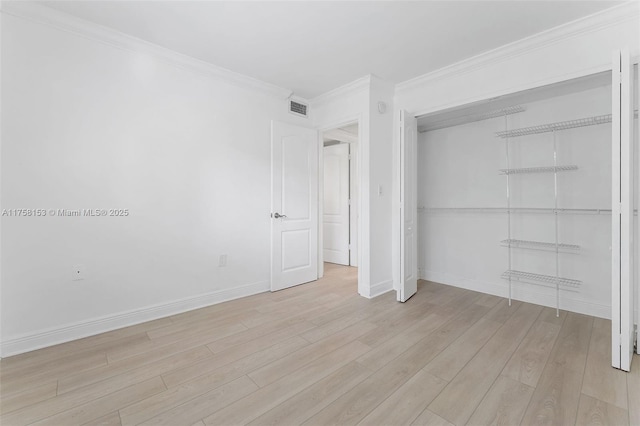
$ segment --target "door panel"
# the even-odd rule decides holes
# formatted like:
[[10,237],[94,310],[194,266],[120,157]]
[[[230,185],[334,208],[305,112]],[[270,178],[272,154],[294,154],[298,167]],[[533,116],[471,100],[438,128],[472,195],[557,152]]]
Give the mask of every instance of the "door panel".
[[308,229],[300,229],[298,230],[286,230],[282,232],[282,271],[286,272],[301,268],[307,268],[310,264],[309,250],[300,250],[301,247],[308,247],[310,243],[310,233]]
[[640,224],[638,211],[640,206],[640,125],[637,112],[640,106],[640,65],[636,62],[634,66],[632,85],[634,101],[633,138],[633,148],[635,156],[634,165],[633,169],[635,176],[634,182],[635,186],[634,211],[634,225],[635,229],[634,252],[633,258],[635,290],[636,294],[634,311],[636,314],[635,320],[636,328],[636,353],[640,355],[640,316],[638,312],[640,309]]
[[349,265],[349,223],[350,219],[349,214],[349,145],[345,143],[324,147],[324,202],[323,229],[324,261],[345,265]]
[[619,206],[620,206],[620,166],[621,168],[620,157],[621,142],[620,133],[620,106],[621,99],[620,80],[620,52],[616,51],[613,56],[612,81],[612,301],[612,319],[611,323],[612,327],[612,366],[616,368],[620,368],[620,344],[619,340],[620,332],[620,313],[621,255],[621,243],[620,238],[621,222]]
[[282,210],[287,212],[288,219],[308,220],[310,212],[310,193],[309,189],[310,181],[309,173],[310,169],[308,150],[308,145],[302,140],[301,135],[291,135],[283,137],[281,141],[282,147]]
[[626,371],[630,370],[633,352],[635,334],[633,324],[634,316],[633,261],[634,180],[633,123],[633,90],[632,85],[633,69],[628,50],[614,52],[613,59],[612,110],[612,162],[613,166],[612,213],[612,366]]
[[417,290],[417,240],[416,236],[417,214],[417,123],[416,118],[401,110],[400,121],[400,215],[401,220],[400,263],[400,284],[397,297],[399,301],[406,302]]
[[271,157],[272,161],[271,234],[271,290],[273,291],[316,280],[318,272],[317,258],[318,230],[318,139],[316,130],[272,121],[272,148]]

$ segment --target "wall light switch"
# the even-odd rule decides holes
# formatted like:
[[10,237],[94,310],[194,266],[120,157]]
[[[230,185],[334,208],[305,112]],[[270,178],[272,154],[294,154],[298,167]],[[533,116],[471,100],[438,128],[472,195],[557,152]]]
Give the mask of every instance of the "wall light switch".
[[73,271],[72,280],[75,281],[84,280],[85,278],[85,269],[84,265],[78,264],[73,266]]
[[219,258],[219,267],[225,267],[227,264],[227,255],[225,254],[221,254]]
[[383,190],[382,185],[378,185],[378,196],[382,196],[383,192]]

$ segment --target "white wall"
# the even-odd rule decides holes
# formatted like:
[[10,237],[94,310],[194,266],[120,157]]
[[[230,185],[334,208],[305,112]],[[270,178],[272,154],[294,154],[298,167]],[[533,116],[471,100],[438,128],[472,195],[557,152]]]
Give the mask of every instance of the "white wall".
[[[370,128],[370,179],[371,221],[370,225],[371,239],[371,295],[378,295],[393,289],[392,241],[393,177],[393,100],[394,90],[392,85],[374,76],[371,81],[371,90],[369,104]],[[386,105],[386,112],[380,113],[378,107],[380,101]]]
[[[424,207],[506,207],[506,177],[497,173],[506,166],[505,140],[495,136],[495,132],[505,128],[504,117],[484,121],[432,131],[420,134],[418,149],[419,156],[418,203]],[[508,296],[508,281],[500,279],[501,273],[508,269],[508,248],[500,246],[500,241],[507,238],[507,215],[503,213],[426,212],[421,209],[419,217],[419,269],[422,277],[433,281],[449,283],[501,296]],[[584,281],[577,291],[561,291],[560,308],[602,317],[610,317],[611,214],[593,215],[559,215],[559,242],[581,245],[579,253],[560,253],[560,276]],[[611,196],[611,124],[598,125],[556,132],[559,165],[577,165],[579,170],[558,174],[558,208],[609,209]],[[509,129],[611,113],[611,86],[606,86],[574,94],[523,104],[525,112],[508,116]],[[510,176],[511,207],[554,208],[554,187],[553,174],[530,174]],[[509,143],[510,168],[553,165],[553,133],[512,138]],[[554,215],[534,214],[513,214],[511,222],[511,238],[548,242],[555,241]],[[512,269],[555,276],[555,252],[512,248]],[[555,290],[533,284],[513,283],[513,298],[555,307]]]
[[[360,227],[363,231],[359,235],[360,262],[358,266],[358,292],[365,297],[374,297],[393,289],[391,248],[392,176],[393,165],[392,158],[393,135],[392,130],[393,86],[375,76],[366,76],[338,89],[311,100],[311,112],[315,125],[320,129],[331,129],[357,120],[359,124],[359,138],[357,158],[360,175],[359,196]],[[383,114],[378,113],[378,105],[380,101],[387,103],[387,112]],[[380,185],[383,193],[377,192]]]
[[[129,217],[2,217],[2,356],[241,296],[269,289],[270,119],[311,124],[286,112],[286,99],[267,95],[267,91],[253,90],[169,62],[160,57],[130,50],[85,36],[2,13],[2,208],[7,209],[27,208],[50,209],[129,209]],[[72,267],[77,264],[85,265],[86,280],[72,281]],[[228,267],[218,268],[218,256],[228,255]]]

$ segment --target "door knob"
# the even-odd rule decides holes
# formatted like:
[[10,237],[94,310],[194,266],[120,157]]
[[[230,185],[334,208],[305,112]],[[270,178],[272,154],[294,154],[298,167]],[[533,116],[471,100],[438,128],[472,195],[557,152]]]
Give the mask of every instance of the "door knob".
[[277,212],[272,216],[275,218],[284,218],[288,217],[286,215],[282,215]]

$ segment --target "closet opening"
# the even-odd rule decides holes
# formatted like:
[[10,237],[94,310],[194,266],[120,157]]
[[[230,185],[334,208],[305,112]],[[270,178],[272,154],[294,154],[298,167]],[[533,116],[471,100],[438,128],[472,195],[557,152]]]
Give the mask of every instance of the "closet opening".
[[[550,307],[559,314],[563,310],[604,318],[613,318],[612,325],[616,323],[616,294],[614,290],[616,263],[621,255],[624,264],[624,248],[615,246],[630,235],[636,236],[630,252],[635,262],[631,270],[631,281],[635,288],[628,297],[640,304],[638,292],[638,205],[640,182],[638,175],[638,90],[633,91],[633,107],[636,111],[628,150],[616,142],[614,129],[619,126],[620,108],[612,94],[618,90],[611,71],[591,75],[482,101],[417,117],[417,156],[418,278],[425,280]],[[636,187],[631,189],[631,229],[621,231],[614,225],[620,212],[616,197],[630,184]],[[621,162],[632,175],[620,174]],[[615,155],[616,146],[624,152]],[[637,64],[634,77],[637,89]]]

